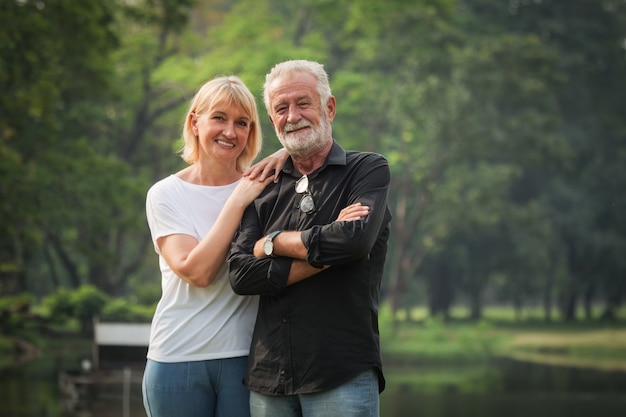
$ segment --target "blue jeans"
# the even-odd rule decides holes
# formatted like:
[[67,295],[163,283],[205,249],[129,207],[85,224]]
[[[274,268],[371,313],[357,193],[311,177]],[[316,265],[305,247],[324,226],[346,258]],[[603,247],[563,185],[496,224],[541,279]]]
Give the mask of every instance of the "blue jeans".
[[378,380],[376,371],[372,369],[363,373],[346,383],[334,389],[316,393],[287,396],[268,396],[254,392],[250,392],[250,409],[252,417],[379,417],[379,403]]
[[234,358],[178,363],[164,363],[153,361],[148,359],[143,378],[142,387],[144,406],[148,417],[249,417],[249,391],[243,384],[243,379],[246,371],[247,357]]

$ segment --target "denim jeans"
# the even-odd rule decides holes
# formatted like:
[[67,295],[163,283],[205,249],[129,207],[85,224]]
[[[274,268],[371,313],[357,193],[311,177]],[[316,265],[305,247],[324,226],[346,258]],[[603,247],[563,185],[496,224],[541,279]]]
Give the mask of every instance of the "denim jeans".
[[379,403],[378,380],[376,371],[372,369],[363,373],[346,383],[334,389],[316,393],[288,396],[268,396],[254,392],[250,392],[250,408],[252,417],[379,417]]
[[247,357],[232,358],[178,363],[164,363],[148,360],[145,369],[142,386],[144,406],[148,417],[173,417],[177,416],[192,417],[249,417],[249,391],[243,384],[243,379],[246,371]]

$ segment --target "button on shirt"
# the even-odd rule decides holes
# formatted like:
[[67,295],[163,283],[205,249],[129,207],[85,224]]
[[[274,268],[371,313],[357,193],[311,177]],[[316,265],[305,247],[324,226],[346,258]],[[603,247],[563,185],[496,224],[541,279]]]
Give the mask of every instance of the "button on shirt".
[[[390,175],[388,163],[384,157],[374,153],[345,151],[335,142],[323,166],[308,176],[309,188],[316,210],[308,215],[298,208],[304,195],[295,192],[295,183],[302,175],[294,169],[290,158],[285,162],[279,183],[269,185],[246,211],[229,255],[230,283],[238,294],[261,294],[258,316],[253,336],[245,385],[253,391],[268,395],[288,395],[310,393],[334,388],[343,384],[364,371],[374,368],[378,371],[380,392],[384,389],[379,340],[378,319],[379,291],[387,249],[391,216],[387,203]],[[252,254],[255,241],[275,230],[302,231],[302,240],[307,249],[308,263],[316,267],[332,266],[311,277],[288,287],[286,285],[292,259],[280,256],[257,258]],[[335,222],[342,209],[357,202],[370,207],[369,215],[362,220]]]

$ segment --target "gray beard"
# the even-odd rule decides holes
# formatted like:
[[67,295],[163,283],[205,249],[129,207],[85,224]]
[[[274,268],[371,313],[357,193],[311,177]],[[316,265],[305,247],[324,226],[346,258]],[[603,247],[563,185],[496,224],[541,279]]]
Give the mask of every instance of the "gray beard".
[[279,140],[289,154],[297,158],[305,158],[318,152],[326,147],[329,140],[332,141],[332,133],[330,124],[325,114],[324,114],[320,122],[319,126],[315,128],[311,127],[310,131],[301,134],[287,135],[283,132],[276,131]]

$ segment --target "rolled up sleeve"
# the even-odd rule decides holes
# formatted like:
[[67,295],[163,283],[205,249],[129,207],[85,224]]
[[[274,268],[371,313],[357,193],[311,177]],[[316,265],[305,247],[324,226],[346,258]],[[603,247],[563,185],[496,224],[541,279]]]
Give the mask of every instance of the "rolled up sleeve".
[[234,292],[241,295],[278,295],[286,286],[287,280],[293,259],[284,257],[258,258],[253,255],[253,248],[257,240],[263,236],[256,212],[253,205],[246,209],[238,232],[232,244],[228,260],[230,282]]
[[301,239],[307,250],[307,262],[313,266],[320,268],[325,265],[336,265],[350,262],[368,257],[381,231],[383,223],[388,221],[389,215],[387,205],[387,199],[390,180],[390,171],[386,160],[378,155],[378,158],[370,158],[362,163],[360,168],[353,177],[348,204],[359,202],[370,207],[369,215],[362,219],[354,221],[335,221],[325,225],[317,225],[302,232]]

